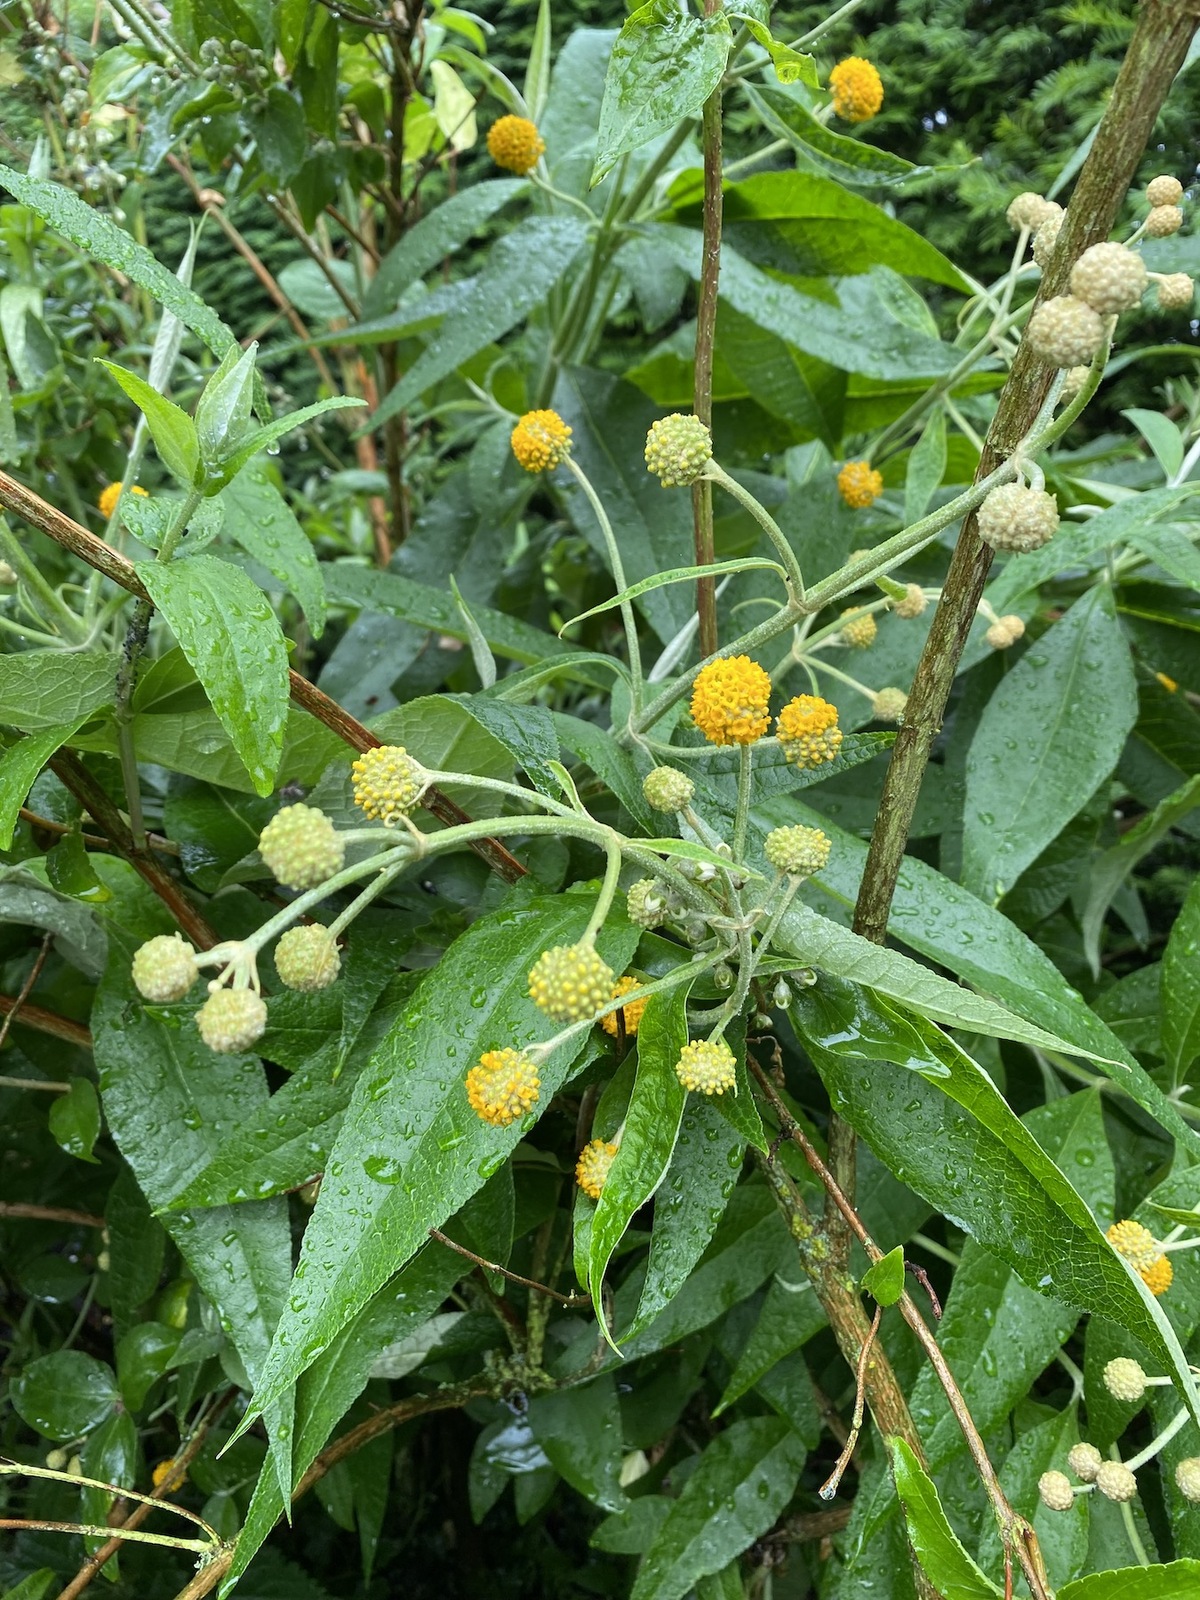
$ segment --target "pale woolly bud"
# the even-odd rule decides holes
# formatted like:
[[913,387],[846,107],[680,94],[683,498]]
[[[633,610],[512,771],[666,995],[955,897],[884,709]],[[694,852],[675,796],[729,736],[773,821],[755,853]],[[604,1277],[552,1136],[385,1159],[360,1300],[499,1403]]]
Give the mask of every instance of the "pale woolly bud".
[[339,973],[341,960],[336,940],[323,925],[315,923],[291,928],[282,935],[276,947],[275,964],[280,981],[289,989],[302,992],[315,992],[332,985]]
[[1027,333],[1035,353],[1048,364],[1062,368],[1089,364],[1101,346],[1104,336],[1103,319],[1090,305],[1072,295],[1059,295],[1044,302],[1035,310],[1029,321]]
[[183,999],[194,983],[197,973],[194,948],[177,934],[156,936],[142,945],[135,953],[132,964],[132,975],[135,986],[144,998],[157,1003],[170,1003]]
[[784,979],[778,978],[772,990],[772,1004],[778,1008],[784,1009],[790,1004],[792,997],[792,992],[790,987]]
[[988,644],[995,649],[1004,649],[1009,647],[1024,635],[1026,623],[1018,616],[1009,614],[999,618],[987,631],[985,637]]
[[267,1020],[267,1008],[261,997],[249,989],[217,989],[196,1013],[195,1021],[205,1044],[215,1052],[235,1054],[247,1050],[264,1032]]
[[1038,228],[1033,241],[1033,254],[1035,262],[1044,272],[1056,248],[1064,218],[1062,214],[1048,219]]
[[1186,272],[1160,276],[1156,282],[1156,299],[1159,308],[1166,311],[1181,310],[1189,310],[1193,303],[1195,292],[1195,283]]
[[1119,243],[1101,242],[1086,249],[1072,268],[1070,284],[1071,293],[1103,315],[1117,314],[1138,304],[1146,288],[1147,276],[1145,264],[1140,254]]
[[19,581],[18,572],[6,561],[0,560],[0,587],[14,587]]
[[281,885],[298,890],[314,888],[339,871],[344,864],[345,847],[330,818],[317,808],[298,803],[282,808],[263,829],[258,843],[262,859]]
[[990,491],[980,506],[977,515],[977,530],[979,537],[996,549],[1024,553],[1038,549],[1052,538],[1058,526],[1058,511],[1056,499],[1044,490],[1028,488],[1018,481],[1002,485]]
[[1061,217],[1063,209],[1059,204],[1031,191],[1026,191],[1015,197],[1006,210],[1006,219],[1015,232],[1025,228],[1034,232],[1052,218]]
[[1119,1357],[1110,1361],[1104,1368],[1103,1379],[1105,1386],[1114,1398],[1124,1403],[1132,1403],[1142,1399],[1146,1391],[1147,1375],[1137,1360],[1127,1357]]
[[1200,1457],[1183,1458],[1175,1467],[1175,1480],[1180,1493],[1192,1504],[1200,1503]]
[[1090,366],[1078,365],[1066,370],[1062,386],[1060,390],[1059,403],[1064,405],[1069,403],[1079,394],[1090,375],[1091,370]]
[[669,766],[657,766],[643,779],[643,793],[647,802],[654,810],[671,813],[682,811],[690,804],[695,792],[695,786],[688,774]]
[[843,623],[838,636],[843,644],[854,649],[867,649],[874,643],[877,633],[877,623],[873,613],[857,608],[850,608],[842,613]]
[[902,719],[907,703],[907,694],[896,687],[885,687],[874,695],[872,701],[873,718],[883,721],[898,722]]
[[1104,1459],[1099,1450],[1091,1443],[1081,1442],[1073,1447],[1068,1455],[1068,1463],[1079,1480],[1084,1483],[1094,1482]]
[[1179,231],[1183,222],[1183,212],[1178,205],[1165,205],[1155,207],[1149,212],[1145,226],[1147,235],[1153,238],[1167,237]]
[[1074,1489],[1066,1475],[1059,1471],[1052,1470],[1043,1473],[1039,1479],[1038,1486],[1039,1495],[1042,1501],[1050,1510],[1065,1511],[1070,1509],[1074,1501]]
[[1177,206],[1184,192],[1182,183],[1174,176],[1160,175],[1151,180],[1146,189],[1146,198],[1151,208],[1170,206]]
[[664,488],[687,486],[695,482],[712,456],[712,441],[710,431],[700,419],[693,415],[676,413],[655,421],[648,432],[644,454],[647,469],[659,478]]
[[1136,1478],[1131,1470],[1121,1462],[1105,1461],[1098,1470],[1095,1482],[1097,1490],[1110,1500],[1121,1503],[1130,1501],[1136,1496],[1137,1490]]
[[922,615],[928,604],[927,596],[922,586],[916,583],[908,583],[906,587],[904,596],[892,604],[893,614],[904,620],[910,620]]

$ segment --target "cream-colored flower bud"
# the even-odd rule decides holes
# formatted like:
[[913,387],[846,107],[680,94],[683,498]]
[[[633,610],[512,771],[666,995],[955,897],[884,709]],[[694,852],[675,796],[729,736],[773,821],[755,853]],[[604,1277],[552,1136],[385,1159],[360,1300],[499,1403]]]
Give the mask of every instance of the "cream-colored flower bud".
[[1180,207],[1176,205],[1155,206],[1147,217],[1145,226],[1147,235],[1153,238],[1167,237],[1179,231],[1183,222],[1183,213]]
[[1195,284],[1189,274],[1183,272],[1159,276],[1156,282],[1156,299],[1159,308],[1166,311],[1183,310],[1191,310],[1195,294]]
[[1200,1457],[1190,1457],[1180,1460],[1175,1469],[1175,1480],[1180,1493],[1192,1504],[1200,1503]]
[[1139,253],[1117,242],[1101,242],[1085,250],[1072,269],[1070,280],[1071,293],[1103,315],[1116,315],[1139,304],[1147,284],[1147,274],[1144,261]]
[[1069,1479],[1061,1471],[1051,1470],[1042,1474],[1038,1483],[1039,1495],[1044,1505],[1054,1511],[1065,1511],[1070,1509],[1074,1501],[1074,1489]]
[[1136,1478],[1131,1470],[1121,1462],[1105,1461],[1099,1469],[1095,1481],[1097,1490],[1107,1498],[1118,1503],[1128,1502],[1136,1496],[1137,1490]]
[[904,620],[911,620],[923,614],[929,602],[922,585],[910,582],[906,587],[904,596],[892,604],[891,609],[894,615]]
[[1113,1397],[1125,1403],[1132,1403],[1142,1399],[1146,1391],[1147,1375],[1137,1360],[1127,1357],[1119,1357],[1110,1361],[1104,1368],[1103,1379],[1105,1386]]
[[1049,218],[1038,228],[1033,241],[1033,254],[1035,262],[1044,271],[1047,267],[1057,245],[1065,214]]
[[1061,217],[1063,209],[1059,204],[1031,191],[1026,191],[1015,197],[1006,210],[1006,219],[1015,232],[1024,229],[1035,231],[1052,218]]
[[1104,1459],[1099,1450],[1091,1443],[1081,1442],[1073,1447],[1068,1455],[1068,1464],[1081,1482],[1086,1483],[1094,1482]]
[[1066,368],[1090,364],[1104,340],[1104,321],[1100,314],[1085,302],[1072,295],[1058,295],[1040,304],[1031,316],[1027,329],[1027,335],[1036,354],[1050,365]]
[[1167,206],[1177,206],[1184,192],[1182,183],[1174,176],[1160,175],[1151,180],[1146,189],[1146,197],[1150,207],[1155,208]]

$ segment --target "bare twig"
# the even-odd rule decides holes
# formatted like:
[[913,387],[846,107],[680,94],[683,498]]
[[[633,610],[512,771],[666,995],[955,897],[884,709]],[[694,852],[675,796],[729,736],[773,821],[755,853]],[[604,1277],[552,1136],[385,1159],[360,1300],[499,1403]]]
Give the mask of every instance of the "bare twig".
[[31,1204],[0,1202],[0,1219],[22,1219],[46,1221],[59,1221],[101,1230],[107,1225],[103,1217],[72,1209]]
[[3,1019],[0,1023],[0,1049],[4,1045],[13,1022],[18,1016],[43,969],[48,955],[53,936],[49,930],[44,933],[38,953],[29,972],[11,1006],[3,1013]]
[[843,1475],[856,1449],[864,1418],[865,1406],[865,1375],[870,1353],[877,1335],[882,1316],[883,1306],[877,1304],[868,1335],[863,1342],[856,1370],[856,1395],[850,1430],[833,1470],[818,1491],[821,1499],[830,1500],[835,1497]]
[[457,1242],[436,1228],[430,1228],[429,1235],[447,1248],[488,1271],[496,1273],[508,1280],[540,1293],[568,1306],[586,1305],[590,1303],[590,1297],[585,1295],[565,1295],[545,1284],[513,1272],[497,1263],[488,1261]]
[[[26,1002],[21,1007],[20,1025],[42,1032],[84,1049],[92,1049],[92,1037],[87,1027],[43,1008]],[[0,995],[0,1014],[9,1014],[17,1005],[17,998]],[[26,1085],[44,1089],[50,1087],[56,1092],[66,1092],[67,1085],[50,1085],[39,1080],[28,1080]],[[15,1084],[18,1080],[9,1080],[10,1084]]]

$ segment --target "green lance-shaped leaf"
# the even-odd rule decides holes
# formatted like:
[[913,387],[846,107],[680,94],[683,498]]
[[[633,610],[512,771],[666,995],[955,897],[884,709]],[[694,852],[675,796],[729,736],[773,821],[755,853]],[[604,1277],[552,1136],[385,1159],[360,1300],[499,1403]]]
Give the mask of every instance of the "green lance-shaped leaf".
[[697,115],[725,72],[732,36],[729,21],[722,11],[701,18],[690,14],[668,0],[652,0],[628,17],[614,46],[605,82],[592,184],[601,182],[622,154],[637,149],[674,128],[681,120]]
[[139,376],[106,359],[101,363],[142,412],[160,459],[175,479],[188,490],[194,487],[199,472],[200,452],[195,425],[188,415]]
[[633,1215],[653,1196],[666,1175],[677,1139],[687,1095],[674,1069],[688,1040],[686,1005],[690,985],[681,984],[671,991],[651,997],[639,1024],[637,1036],[637,1073],[619,1146],[591,1220],[588,1271],[588,1286],[602,1330],[612,1343],[602,1300],[604,1272]]
[[945,1034],[866,989],[826,980],[794,997],[789,1015],[836,1108],[897,1177],[1004,1261],[1029,1287],[1118,1323],[1154,1352],[1173,1372],[1184,1403],[1200,1418],[1200,1398],[1175,1330],[1152,1295],[1112,1250],[1084,1201],[1007,1104],[988,1075]]
[[1200,880],[1192,886],[1173,926],[1163,958],[1161,976],[1162,1022],[1162,1040],[1166,1057],[1176,1083],[1183,1082],[1200,1048]]
[[[451,946],[411,1000],[360,1076],[329,1161],[321,1194],[306,1234],[292,1289],[253,1407],[256,1414],[286,1391],[399,1266],[496,1171],[524,1135],[523,1122],[499,1128],[483,1122],[468,1105],[464,1077],[485,1050],[521,1047],[545,1038],[551,1027],[529,998],[527,974],[543,949],[579,940],[593,905],[592,894],[530,898],[517,891],[506,906],[479,920]],[[637,930],[613,914],[598,938],[597,947],[616,972],[622,972],[636,944]],[[533,1115],[544,1112],[584,1044],[578,1037],[540,1066],[540,1097]]]
[[242,570],[213,556],[202,554],[168,563],[137,562],[137,572],[156,606],[162,611],[260,795],[270,794],[282,752],[289,700],[286,648],[279,622],[263,594]]
[[681,1600],[703,1577],[719,1572],[768,1530],[791,1498],[806,1455],[804,1443],[785,1419],[758,1417],[736,1422],[709,1444],[648,1550],[633,1589],[632,1600]]
[[1058,1600],[1192,1600],[1200,1590],[1200,1559],[1182,1559],[1166,1564],[1106,1571],[1072,1581],[1058,1590]]
[[759,569],[770,569],[785,577],[784,569],[776,562],[763,558],[753,557],[717,562],[705,565],[677,568],[651,576],[627,588],[611,598],[571,618],[559,629],[560,636],[569,628],[596,615],[604,613],[655,589],[671,584],[688,581],[705,576],[717,577],[735,572]]
[[939,407],[930,418],[910,456],[905,485],[905,523],[911,524],[919,520],[925,513],[933,494],[942,482],[947,460],[947,434],[945,413]]
[[[902,865],[889,922],[889,933],[979,990],[994,996],[1019,1016],[1070,1041],[1069,1051],[1089,1055],[1112,1080],[1188,1149],[1200,1155],[1200,1137],[1117,1037],[1087,1005],[1045,953],[1003,915],[924,862],[907,855]],[[815,881],[836,900],[853,907],[866,855],[866,844],[798,801],[773,801],[757,813],[776,825],[799,822],[824,828],[834,840],[830,860]],[[845,929],[837,929],[825,942],[830,969],[864,981],[941,1021],[925,1002],[923,983],[914,981],[906,990],[893,986],[898,973],[884,977],[882,964]]]
[[890,1438],[889,1444],[896,1487],[903,1506],[911,1545],[927,1577],[944,1600],[996,1600],[1001,1591],[981,1570],[965,1549],[952,1529],[941,1504],[936,1487],[920,1465],[910,1447],[901,1438]]
[[817,119],[796,94],[774,85],[747,86],[748,97],[770,131],[791,144],[803,164],[850,186],[890,186],[940,170],[954,170],[916,165],[884,149],[834,132]]
[[1132,661],[1107,590],[1097,587],[1084,596],[1040,639],[1031,646],[988,701],[968,754],[964,808],[963,873],[966,886],[987,901],[997,900],[1060,832],[1113,770],[1138,713]]
[[237,475],[252,459],[288,433],[331,411],[362,407],[365,402],[354,396],[335,396],[323,399],[272,421],[248,435],[237,449],[218,466],[211,466],[206,481],[206,493],[216,492],[234,479]]
[[19,813],[35,780],[46,763],[71,737],[92,712],[86,711],[77,715],[71,722],[51,726],[25,736],[0,754],[0,850],[9,850]]
[[381,401],[370,421],[374,429],[412,404],[423,393],[526,318],[533,307],[543,305],[549,293],[583,248],[588,232],[587,222],[573,217],[531,217],[493,244],[485,265],[453,317],[448,318],[398,384]]
[[742,1138],[723,1115],[725,1095],[717,1106],[701,1094],[688,1096],[667,1175],[657,1193],[647,1270],[635,1318],[625,1337],[632,1340],[672,1300],[710,1244],[740,1174],[745,1146]]
[[[415,1332],[440,1306],[463,1271],[463,1259],[437,1243],[431,1243],[365,1305],[323,1354],[301,1377],[296,1393],[293,1481],[298,1483],[330,1435],[367,1383],[374,1362],[382,1350]],[[262,1469],[236,1547],[233,1562],[221,1593],[225,1596],[245,1570],[284,1511],[284,1499],[270,1461]]]
[[[482,230],[497,211],[528,190],[530,184],[523,179],[496,179],[477,183],[447,200],[417,222],[383,258],[362,299],[363,320],[375,318],[390,310],[407,290],[429,270],[452,255],[467,240]],[[355,339],[357,329],[344,330],[341,337]]]
[[218,500],[225,512],[224,533],[235,540],[251,557],[266,567],[301,605],[313,637],[319,637],[325,628],[326,604],[322,574],[313,547],[285,497],[276,488],[263,464],[250,464],[224,488]]
[[218,316],[143,246],[101,212],[64,187],[48,180],[24,175],[0,165],[0,185],[52,227],[94,259],[118,271],[143,288],[220,358],[236,345],[235,337]]

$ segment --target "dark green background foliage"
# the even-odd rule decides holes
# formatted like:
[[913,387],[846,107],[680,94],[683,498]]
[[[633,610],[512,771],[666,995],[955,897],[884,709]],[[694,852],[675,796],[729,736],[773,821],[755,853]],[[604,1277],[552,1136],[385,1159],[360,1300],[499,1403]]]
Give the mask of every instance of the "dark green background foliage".
[[[849,930],[895,726],[874,717],[874,692],[910,687],[986,433],[1038,273],[1010,280],[1012,196],[1071,183],[1132,31],[1134,5],[868,2],[815,43],[816,78],[853,51],[882,71],[883,111],[859,127],[807,117],[825,90],[782,87],[763,57],[739,54],[723,101],[729,178],[715,350],[713,452],[743,497],[715,489],[721,646],[784,616],[745,647],[776,677],[772,709],[814,687],[836,704],[845,741],[831,766],[798,771],[771,738],[756,749],[752,808],[740,815],[737,757],[706,747],[684,708],[696,659],[692,577],[638,591],[623,625],[613,549],[631,586],[693,561],[692,499],[643,470],[649,424],[691,406],[702,224],[698,84],[742,24],[661,5],[625,25],[638,70],[608,72],[620,4],[429,6],[411,35],[399,8],[198,0],[150,16],[150,43],[89,3],[1,14],[0,468],[134,561],[156,604],[132,697],[118,683],[132,601],[25,518],[0,520],[0,555],[20,569],[0,603],[0,994],[28,1008],[0,1032],[0,1455],[61,1476],[1,1475],[0,1599],[57,1596],[100,1542],[39,1524],[104,1524],[112,1498],[74,1475],[146,1492],[181,1450],[190,1458],[174,1500],[211,1524],[244,1600],[610,1596],[636,1600],[913,1600],[912,1546],[938,1592],[964,1600],[1003,1593],[1004,1551],[946,1397],[895,1304],[907,1259],[945,1304],[937,1334],[1014,1509],[1033,1521],[1059,1600],[1170,1600],[1200,1585],[1200,1517],[1172,1476],[1200,1439],[1186,1415],[1124,1509],[1094,1493],[1053,1514],[1036,1487],[1081,1438],[1130,1460],[1196,1396],[1200,1266],[1180,1249],[1170,1293],[1152,1303],[1102,1237],[1118,1217],[1190,1239],[1200,1203],[1199,685],[1196,320],[1145,301],[1121,319],[1099,394],[1060,439],[1030,451],[1064,517],[1049,545],[993,567],[925,778],[883,948]],[[338,982],[310,995],[284,988],[267,945],[259,961],[269,1023],[245,1055],[207,1050],[192,1020],[200,998],[147,1002],[129,976],[137,947],[199,917],[221,941],[245,941],[292,903],[257,851],[278,807],[302,799],[355,829],[345,717],[289,706],[285,661],[384,741],[408,748],[526,869],[515,884],[420,811],[429,854],[409,862],[403,826],[384,836],[392,875],[345,931]],[[462,1077],[483,1051],[547,1038],[526,977],[542,950],[582,937],[618,837],[622,886],[657,871],[680,896],[663,928],[634,927],[618,894],[597,939],[613,971],[660,983],[633,1040],[580,1030],[548,1056],[534,1113],[503,1129],[469,1110]],[[930,1467],[868,1425],[835,1499],[822,1498],[856,1402],[850,1363],[879,1296],[880,1338]],[[826,1157],[834,1112],[858,1132],[857,1209],[887,1262],[832,1257],[820,1183],[781,1129],[774,1093]],[[937,525],[886,564],[931,604],[906,620],[885,588],[836,578],[797,651],[771,562],[796,553],[810,588],[931,513]],[[776,903],[764,838],[804,824],[833,842],[738,988],[743,914]],[[515,417],[551,405],[572,428],[572,455],[613,522],[611,546],[577,476],[523,473],[509,448]],[[129,1543],[88,1592],[173,1600],[192,1580],[193,1550]],[[1177,79],[1139,173],[1194,179],[1198,70]],[[536,112],[552,189],[497,173],[483,136],[509,110]],[[673,1063],[720,1018],[736,1057],[737,1096],[684,1094]],[[641,779],[671,751],[697,783],[691,817],[652,812]],[[258,360],[224,438],[200,428],[237,342]],[[1119,1354],[1175,1379],[1135,1407],[1110,1395],[1102,1371]],[[575,1188],[574,1160],[588,1135],[621,1143],[599,1201]],[[1152,270],[1200,268],[1189,190],[1183,231],[1144,247]],[[869,456],[884,493],[859,511],[838,496],[837,467]],[[834,8],[784,5],[770,16],[775,42],[803,36]],[[840,639],[842,609],[872,606],[879,635],[861,652]],[[135,451],[148,497],[96,509]],[[947,379],[993,321],[978,288],[1010,294],[970,367]],[[731,895],[715,839],[734,841],[747,881]],[[1126,238],[1146,210],[1135,186],[1113,233]],[[311,910],[328,923],[353,900],[349,883]],[[205,208],[198,238],[189,294],[174,278]],[[189,1539],[198,1529],[159,1511],[145,1526]],[[630,687],[630,633],[653,680]],[[472,98],[478,136],[451,147]],[[1025,625],[998,648],[996,615]],[[685,41],[656,57],[656,26]]]

